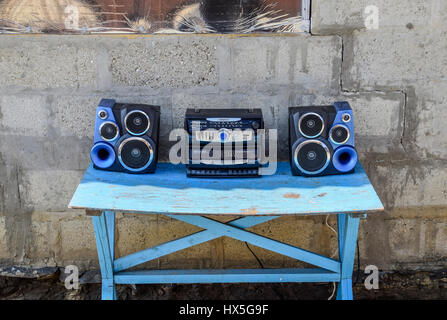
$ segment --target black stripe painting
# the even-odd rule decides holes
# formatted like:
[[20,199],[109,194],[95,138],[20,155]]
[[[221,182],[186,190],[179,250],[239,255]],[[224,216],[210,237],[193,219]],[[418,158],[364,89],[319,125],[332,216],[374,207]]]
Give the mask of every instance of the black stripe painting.
[[302,32],[301,5],[301,0],[0,0],[0,33],[141,33],[145,34],[160,33],[245,33],[273,32],[277,33],[290,32],[295,33]]

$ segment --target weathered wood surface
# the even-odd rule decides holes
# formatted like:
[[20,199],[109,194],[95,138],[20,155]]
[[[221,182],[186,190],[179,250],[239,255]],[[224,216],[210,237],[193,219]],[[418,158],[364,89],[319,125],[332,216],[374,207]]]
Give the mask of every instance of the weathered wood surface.
[[140,213],[181,215],[186,214],[209,215],[312,215],[336,213],[359,213],[383,211],[383,206],[361,165],[359,163],[354,174],[313,178],[296,177],[291,175],[289,164],[280,162],[276,175],[258,178],[240,179],[209,179],[187,178],[184,166],[160,163],[155,174],[139,175],[101,171],[89,166],[69,205],[70,208],[86,209],[90,211],[109,210]]

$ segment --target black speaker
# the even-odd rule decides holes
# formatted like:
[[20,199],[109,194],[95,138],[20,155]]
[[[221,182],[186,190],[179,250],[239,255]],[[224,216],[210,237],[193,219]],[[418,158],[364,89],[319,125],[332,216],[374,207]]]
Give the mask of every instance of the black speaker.
[[[187,109],[185,116],[185,129],[189,135],[189,146],[190,150],[187,166],[187,177],[214,177],[225,178],[260,177],[260,172],[261,164],[258,154],[257,144],[258,140],[258,129],[264,129],[264,123],[261,109]],[[210,145],[214,145],[215,149],[211,149],[210,152],[205,152]]]
[[350,173],[354,172],[358,159],[357,153],[355,147],[353,114],[352,110],[348,102],[337,102],[330,106],[295,107],[289,108],[289,146],[291,170],[294,175],[303,176],[319,176]]
[[160,114],[160,107],[151,105],[137,104],[116,103],[115,100],[106,99],[102,99],[97,108],[95,126],[94,141],[94,145],[90,153],[93,164],[96,169],[119,172],[136,173],[153,173],[156,169],[158,158],[158,146]]

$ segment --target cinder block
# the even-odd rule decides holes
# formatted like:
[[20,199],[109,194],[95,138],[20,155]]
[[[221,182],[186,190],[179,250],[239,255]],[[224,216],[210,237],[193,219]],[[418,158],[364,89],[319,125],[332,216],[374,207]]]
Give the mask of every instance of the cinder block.
[[[274,239],[278,241],[284,242],[307,249],[316,249],[312,244],[314,222],[312,219],[292,217],[283,217],[278,219],[249,228],[248,230],[266,237]],[[229,238],[225,238],[225,249],[226,267],[259,267],[258,263],[256,259],[247,247],[245,243],[235,240]],[[295,260],[261,248],[249,243],[250,248],[262,262],[265,267],[283,267],[292,265],[295,267],[299,265]]]
[[19,188],[22,202],[25,207],[31,209],[38,211],[62,211],[66,210],[73,194],[81,179],[84,171],[68,170],[56,170],[27,170],[23,171],[19,184]]
[[93,135],[95,119],[95,115],[96,107],[103,96],[52,96],[50,105],[52,112],[52,124],[56,131],[58,131],[60,136],[68,137],[87,138],[93,139]]
[[417,156],[421,158],[436,159],[447,159],[447,141],[445,138],[447,135],[447,113],[445,112],[447,103],[447,97],[445,93],[447,90],[447,81],[431,81],[421,84],[416,87],[416,96],[415,100],[407,114],[407,127],[405,140],[410,146],[414,144]]
[[445,243],[446,237],[445,226],[446,228],[446,222],[445,218],[439,219],[427,219],[420,217],[408,219],[406,218],[393,219],[386,222],[389,232],[389,245],[392,255],[389,259],[388,263],[394,265],[394,269],[419,269],[430,265],[436,268],[443,268],[442,260],[446,253],[446,247]]
[[417,219],[405,219],[394,219],[387,222],[389,232],[389,246],[393,256],[391,260],[397,261],[401,263],[408,262],[420,259],[423,254],[423,248],[420,247],[425,238],[423,233],[421,220]]
[[7,244],[6,231],[6,220],[5,216],[0,216],[0,260],[9,258],[10,256]]
[[232,72],[233,82],[236,87],[243,87],[252,86],[258,84],[272,83],[279,82],[284,79],[278,79],[278,75],[275,69],[279,59],[277,46],[281,41],[277,39],[260,37],[262,38],[246,38],[245,37],[232,39],[230,42],[231,48]]
[[89,87],[96,87],[96,60],[95,50],[90,47],[86,46],[77,49],[71,42],[72,38],[65,39],[61,36],[57,36],[58,40],[57,45],[51,37],[57,37],[48,35],[32,39],[27,39],[23,37],[12,39],[2,39],[2,44],[0,47],[0,73],[2,76],[0,79],[0,86],[17,86],[34,88]]
[[68,220],[60,222],[61,234],[60,244],[61,250],[61,258],[66,261],[86,260],[97,261],[97,253],[93,225],[90,217],[84,217]]
[[447,223],[446,219],[442,219],[444,220],[438,222],[436,225],[436,233],[434,237],[435,245],[435,252],[439,257],[443,257],[447,256]]
[[405,95],[400,92],[383,93],[377,92],[367,93],[369,92],[364,92],[357,94],[350,94],[346,93],[340,98],[349,101],[354,112],[355,134],[357,139],[356,144],[357,148],[360,153],[385,153],[403,151],[400,143],[403,132],[404,121]]
[[150,215],[133,215],[125,214],[123,218],[119,219],[116,225],[116,256],[119,257],[127,255],[153,246],[160,243],[158,237],[158,228],[156,216]]
[[212,86],[217,83],[216,57],[214,40],[196,37],[153,37],[145,39],[121,40],[115,48],[110,49],[111,69],[113,83],[118,86],[135,86],[155,88],[184,88]]
[[0,145],[0,153],[2,153],[3,160],[10,166],[19,166],[21,170],[53,170],[56,168],[60,170],[85,170],[88,166],[90,162],[90,149],[92,145],[92,138],[84,138],[56,136],[41,137],[23,136],[4,136],[7,143]]
[[0,131],[3,136],[23,136],[44,137],[48,136],[50,115],[45,96],[10,95],[0,96]]
[[51,245],[49,239],[50,233],[55,231],[51,229],[51,225],[50,221],[40,221],[32,220],[30,226],[30,232],[27,238],[29,240],[29,249],[26,256],[33,260],[40,260],[47,259],[51,257],[51,250],[54,249]]
[[17,165],[10,165],[4,162],[4,159],[0,159],[0,212],[15,212],[20,210],[20,195],[18,189],[19,170]]
[[441,24],[447,15],[447,4],[442,0],[425,0],[397,1],[391,2],[384,0],[368,1],[370,0],[312,0],[312,34],[319,34],[344,33],[349,32],[355,29],[365,29],[365,21],[370,12],[365,12],[365,8],[372,5],[378,7],[379,31],[387,30],[391,28],[422,28]]
[[233,89],[240,91],[256,88],[268,92],[285,85],[291,85],[305,93],[338,88],[339,79],[341,68],[341,38],[336,36],[320,37],[297,36],[292,38],[267,37],[245,38],[236,38],[231,40],[232,77]]
[[[213,260],[212,254],[215,253],[213,243],[209,242],[186,249],[166,256],[160,259],[161,267],[164,268],[173,268],[179,266],[179,265],[186,268],[196,268],[202,266],[210,266],[210,261]],[[161,243],[181,238],[200,231],[200,228],[177,220],[159,216],[158,220],[158,242]]]
[[381,139],[392,137],[400,136],[402,132],[402,120],[400,115],[403,110],[405,102],[405,95],[400,92],[395,92],[393,93],[375,93],[345,94],[344,98],[349,101],[354,112],[355,118],[355,124],[356,134],[360,136],[377,137]]
[[385,220],[384,213],[377,213],[375,214],[368,214],[367,219],[361,219],[360,222],[358,237],[358,241],[360,252],[360,261],[362,269],[369,265],[375,265],[382,270],[387,270],[388,262],[391,256],[392,256],[389,249],[389,244],[388,237],[389,233],[386,226],[389,220]]
[[369,174],[371,179],[387,209],[396,208],[434,206],[446,206],[447,202],[447,173],[443,161],[432,161],[423,160],[400,164],[399,162],[385,164],[377,163]]
[[340,76],[342,64],[342,41],[341,37],[335,36],[329,37],[312,37],[309,42],[304,37],[302,46],[298,48],[297,59],[295,63],[296,84],[305,84],[306,88],[310,88],[311,93],[315,92],[320,95],[323,91],[339,92],[340,86]]
[[407,30],[407,32],[394,31],[384,32],[355,32],[352,39],[346,40],[344,54],[343,88],[350,91],[373,90],[379,90],[384,87],[387,91],[396,90],[404,90],[408,87],[413,86],[417,87],[419,82],[444,80],[447,74],[447,56],[443,53],[447,42],[446,38],[438,35],[447,30],[447,28],[441,26],[436,30]]

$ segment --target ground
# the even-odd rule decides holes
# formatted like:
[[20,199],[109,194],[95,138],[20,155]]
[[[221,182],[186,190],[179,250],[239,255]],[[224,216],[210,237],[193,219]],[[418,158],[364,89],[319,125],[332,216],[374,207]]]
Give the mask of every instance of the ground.
[[[202,285],[123,285],[117,286],[118,299],[139,300],[151,299],[156,300],[180,299],[193,300],[294,300],[326,300],[332,295],[333,284],[204,284]],[[354,289],[354,297],[359,300],[400,300],[404,299],[441,300],[447,299],[447,270],[436,272],[419,272],[391,273],[381,274],[380,290],[365,290],[362,279],[358,279]],[[0,277],[0,300],[8,300],[12,299],[19,300],[25,299],[38,300],[83,300],[100,299],[100,284],[82,284],[79,290],[67,290],[59,278],[59,274],[55,273],[38,279],[30,279],[11,277]]]

